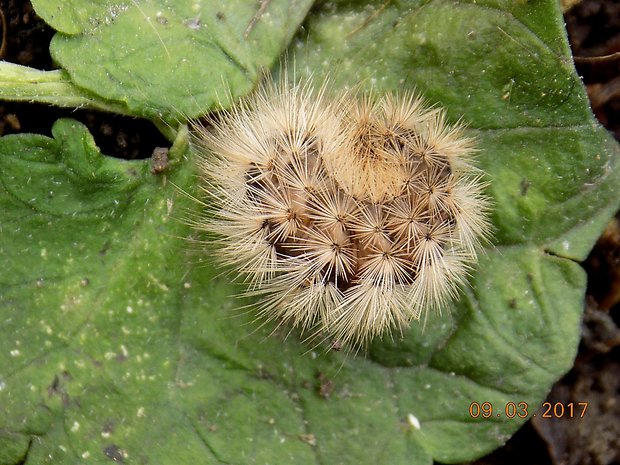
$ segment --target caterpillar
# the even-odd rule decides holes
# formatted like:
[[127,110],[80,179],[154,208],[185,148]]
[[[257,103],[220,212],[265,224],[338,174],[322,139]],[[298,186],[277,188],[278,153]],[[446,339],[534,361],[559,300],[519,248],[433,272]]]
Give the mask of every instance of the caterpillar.
[[401,330],[429,310],[439,310],[456,297],[490,232],[489,201],[484,194],[484,174],[475,166],[476,142],[466,135],[462,124],[449,124],[443,109],[431,107],[412,92],[389,93],[384,95],[329,91],[325,84],[316,90],[310,81],[289,85],[285,79],[277,82],[269,80],[227,112],[209,117],[206,124],[197,125],[194,145],[199,155],[198,169],[207,211],[194,224],[195,229],[212,234],[218,260],[236,270],[247,283],[247,295],[258,296],[257,312],[261,317],[298,328],[302,334],[323,335],[340,345],[360,347],[386,332]]

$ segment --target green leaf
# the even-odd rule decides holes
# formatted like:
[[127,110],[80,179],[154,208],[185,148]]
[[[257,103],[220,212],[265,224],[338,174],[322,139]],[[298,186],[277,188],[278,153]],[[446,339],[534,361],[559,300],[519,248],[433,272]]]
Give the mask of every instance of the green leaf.
[[55,35],[51,45],[52,56],[70,75],[75,84],[108,100],[123,103],[134,115],[166,119],[196,117],[219,105],[228,106],[232,99],[251,91],[263,71],[272,66],[288,43],[312,4],[312,0],[277,0],[266,2],[263,9],[257,1],[241,0],[222,2],[211,0],[199,2],[188,0],[170,2],[159,0],[114,2],[105,0],[94,2],[87,0],[57,1],[33,1],[38,14],[61,32]]
[[[533,416],[553,382],[570,368],[577,347],[586,275],[574,260],[583,258],[617,206],[618,146],[592,119],[582,86],[572,67],[556,2],[382,2],[371,2],[326,2],[313,10],[305,25],[308,36],[300,36],[288,50],[288,65],[300,75],[312,74],[317,82],[328,73],[333,86],[375,87],[379,91],[414,86],[432,102],[446,107],[451,120],[463,119],[480,142],[480,167],[487,173],[494,210],[495,241],[481,260],[459,302],[398,338],[373,343],[366,357],[311,350],[291,335],[268,336],[273,326],[261,327],[234,294],[239,291],[205,253],[183,239],[191,233],[185,221],[201,208],[187,194],[199,195],[186,133],[180,133],[170,153],[170,169],[159,175],[152,174],[148,161],[118,161],[101,154],[84,126],[71,120],[58,121],[50,138],[30,134],[0,138],[0,263],[4,264],[0,285],[0,464],[34,463],[247,463],[430,464],[434,460],[446,463],[472,460],[500,446],[527,419],[505,415],[513,402],[522,416]],[[116,19],[105,25],[107,3],[94,3],[81,12],[74,0],[70,15],[50,1],[39,12],[66,34],[55,38],[55,55],[77,84],[107,100],[126,102],[136,115],[176,108],[195,115],[212,106],[211,89],[246,91],[252,82],[216,62],[206,75],[173,75],[170,67],[151,72],[106,58],[82,68],[75,57],[123,57],[125,28],[139,24],[132,55],[167,60],[167,53],[176,50],[164,24],[156,24],[157,5],[130,2]],[[235,60],[256,76],[258,67],[271,64],[290,35],[287,31],[273,47],[261,42],[236,49]],[[218,43],[238,42],[259,4],[250,2],[229,34],[218,34]],[[492,418],[471,418],[471,403],[492,403]],[[184,7],[173,10],[159,6],[176,32]],[[196,40],[192,54],[209,56],[213,43]],[[268,27],[264,14],[249,37]],[[201,18],[207,25],[217,10],[206,10]]]

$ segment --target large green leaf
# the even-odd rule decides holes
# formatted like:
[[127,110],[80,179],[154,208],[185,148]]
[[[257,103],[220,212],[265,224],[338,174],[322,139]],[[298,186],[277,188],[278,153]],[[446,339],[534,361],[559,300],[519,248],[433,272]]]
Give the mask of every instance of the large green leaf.
[[[293,335],[268,337],[271,327],[259,327],[234,294],[237,290],[203,251],[197,251],[182,238],[190,234],[183,220],[200,208],[174,186],[196,194],[192,154],[187,152],[186,134],[180,133],[172,150],[169,171],[152,175],[148,162],[124,162],[101,155],[84,127],[70,120],[58,121],[50,138],[32,135],[8,136],[0,140],[0,291],[0,464],[33,463],[247,463],[423,464],[471,460],[503,444],[525,419],[505,417],[505,404],[527,402],[529,415],[534,414],[552,383],[571,366],[577,345],[585,276],[573,259],[582,259],[618,203],[615,187],[620,180],[617,145],[593,122],[580,81],[572,68],[560,16],[555,2],[326,2],[310,13],[302,36],[289,48],[287,63],[299,74],[329,75],[333,86],[372,86],[379,90],[414,86],[432,102],[446,106],[450,119],[464,118],[480,142],[480,165],[489,175],[496,236],[458,303],[394,340],[376,341],[365,357],[309,350]],[[57,57],[80,41],[99,40],[86,24],[99,10],[64,7],[50,22],[72,36],[57,38]],[[149,108],[185,107],[164,92],[172,86],[156,73],[123,70],[131,81],[119,91],[133,93],[133,82],[150,83],[149,99],[132,99],[136,114],[151,114]],[[179,94],[213,86],[229,87],[235,96],[250,88],[215,66],[207,79],[175,86]],[[153,52],[163,58],[172,46],[146,23],[142,34],[158,43]],[[469,405],[491,401],[496,411],[490,419],[470,418]],[[63,63],[77,83],[108,99],[124,99],[80,80],[71,60]],[[119,53],[102,35],[100,42],[82,53]],[[93,76],[103,76],[113,62],[90,65]],[[246,56],[263,53],[248,46]],[[128,6],[133,18],[146,18]],[[233,40],[222,32],[219,41]]]

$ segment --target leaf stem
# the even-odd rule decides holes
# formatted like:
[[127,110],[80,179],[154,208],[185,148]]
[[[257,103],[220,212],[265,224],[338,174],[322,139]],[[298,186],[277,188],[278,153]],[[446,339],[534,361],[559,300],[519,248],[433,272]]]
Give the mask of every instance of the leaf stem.
[[67,72],[63,70],[43,71],[28,67],[7,62],[0,61],[0,100],[50,104],[61,107],[72,108],[86,108],[133,116],[124,104],[102,99],[81,89],[73,83]]

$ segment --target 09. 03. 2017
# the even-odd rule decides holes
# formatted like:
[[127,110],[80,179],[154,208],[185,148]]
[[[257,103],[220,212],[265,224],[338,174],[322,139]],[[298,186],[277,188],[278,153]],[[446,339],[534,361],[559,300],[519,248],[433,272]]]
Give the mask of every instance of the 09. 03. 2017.
[[[485,419],[504,416],[508,418],[526,418],[530,416],[529,411],[529,406],[527,402],[507,402],[501,409],[494,409],[492,402],[472,402],[469,407],[469,414],[472,419],[481,418]],[[567,403],[555,402],[557,403],[544,402],[538,412],[531,415],[534,417],[539,415],[543,418],[583,418],[587,410],[588,402]]]

